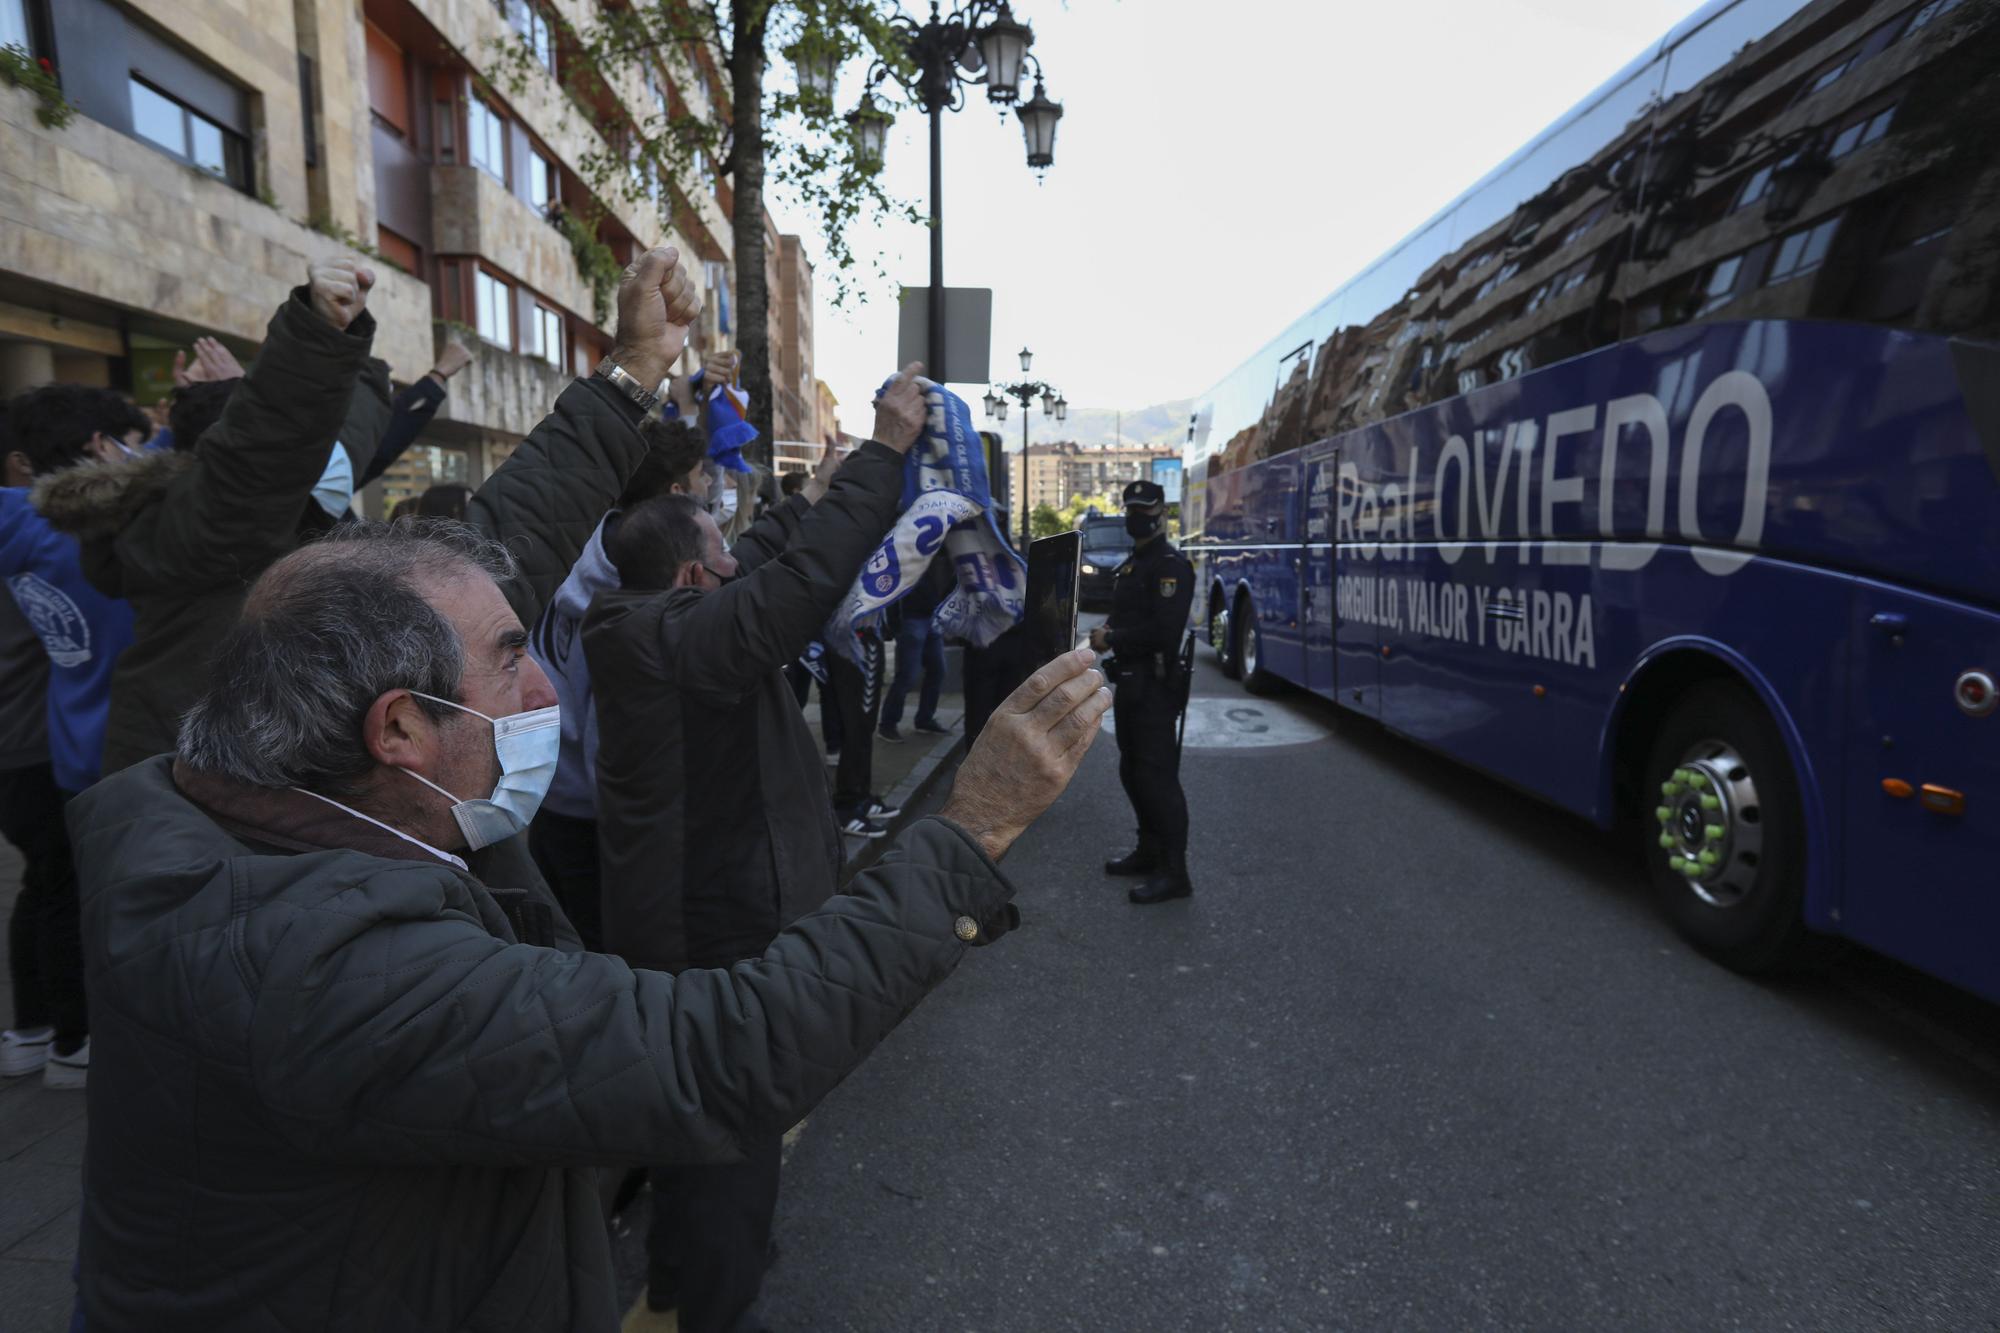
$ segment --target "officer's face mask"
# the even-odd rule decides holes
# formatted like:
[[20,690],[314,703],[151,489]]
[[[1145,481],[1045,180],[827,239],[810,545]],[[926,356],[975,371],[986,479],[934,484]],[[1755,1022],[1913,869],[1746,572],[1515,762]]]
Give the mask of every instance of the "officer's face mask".
[[331,517],[337,519],[349,509],[354,489],[354,479],[351,459],[343,446],[336,441],[321,476],[312,489],[312,500]]
[[452,813],[469,848],[476,850],[490,846],[524,830],[538,809],[555,774],[561,739],[559,705],[496,718],[446,699],[411,690],[416,696],[486,719],[493,727],[494,745],[502,773],[490,798],[463,800],[420,774],[404,769],[406,773],[454,802]]
[[1126,510],[1124,521],[1126,531],[1136,539],[1142,540],[1151,536],[1159,530],[1161,522],[1161,515],[1134,508]]

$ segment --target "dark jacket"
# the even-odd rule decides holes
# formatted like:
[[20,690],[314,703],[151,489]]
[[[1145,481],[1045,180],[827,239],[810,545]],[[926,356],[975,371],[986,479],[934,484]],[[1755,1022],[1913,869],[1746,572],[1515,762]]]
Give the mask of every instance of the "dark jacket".
[[114,463],[87,463],[55,473],[34,487],[33,502],[53,526],[81,539],[83,573],[104,596],[128,600],[135,614],[134,639],[114,667],[104,746],[105,773],[173,748],[180,716],[205,685],[212,653],[235,621],[248,586],[268,566],[332,523],[310,496],[337,438],[347,448],[356,476],[372,457],[389,412],[386,367],[367,359],[375,322],[365,311],[343,332],[313,311],[303,286],[272,317],[261,352],[215,424],[191,450],[147,453]]
[[741,1138],[780,1132],[810,1110],[962,957],[975,922],[1005,928],[1012,889],[968,837],[942,820],[921,821],[842,895],[780,936],[761,958],[731,971],[638,972],[613,957],[527,943],[522,930],[546,930],[554,907],[534,892],[510,892],[308,796],[236,786],[172,770],[164,757],[115,774],[72,804],[93,1037],[80,1263],[85,1323],[93,1330],[522,1330],[591,1333],[619,1328],[614,1272],[592,1164],[731,1160]]
[[904,460],[887,447],[871,442],[850,456],[821,500],[804,512],[788,545],[716,591],[619,589],[600,592],[584,622],[583,639],[599,719],[598,813],[606,947],[643,967],[714,966],[757,955],[778,930],[834,893],[842,858],[818,750],[782,670],[819,632],[897,516]]
[[[235,622],[248,586],[271,564],[333,524],[310,496],[335,439],[349,452],[355,476],[363,475],[391,418],[386,367],[366,356],[374,325],[366,311],[344,333],[313,312],[301,287],[274,316],[259,356],[219,419],[192,452],[152,453],[113,464],[84,463],[39,483],[33,501],[54,526],[82,538],[84,573],[107,596],[126,598],[136,612],[135,639],[114,670],[104,758],[106,773],[173,748],[181,715],[205,686],[212,652]],[[599,380],[572,382],[546,417],[472,498],[468,518],[516,554],[521,574],[502,587],[524,625],[530,626],[644,453],[636,406]]]

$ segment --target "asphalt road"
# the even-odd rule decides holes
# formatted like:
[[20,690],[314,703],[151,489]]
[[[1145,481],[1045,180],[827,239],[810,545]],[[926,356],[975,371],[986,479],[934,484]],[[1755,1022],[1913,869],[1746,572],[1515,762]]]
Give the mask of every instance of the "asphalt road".
[[[2000,1329],[2000,1011],[1877,959],[1855,958],[1821,979],[1768,986],[1733,976],[1686,950],[1650,912],[1637,869],[1590,827],[1363,725],[1335,725],[1334,709],[1292,698],[1253,704],[1314,738],[1287,745],[1189,750],[1182,770],[1194,813],[1193,900],[1141,910],[1098,867],[1128,833],[1111,736],[1102,737],[1070,792],[1007,858],[1025,925],[967,961],[807,1123],[788,1164],[762,1313],[777,1330],[1504,1328]],[[1250,704],[1203,653],[1199,688],[1211,714]]]

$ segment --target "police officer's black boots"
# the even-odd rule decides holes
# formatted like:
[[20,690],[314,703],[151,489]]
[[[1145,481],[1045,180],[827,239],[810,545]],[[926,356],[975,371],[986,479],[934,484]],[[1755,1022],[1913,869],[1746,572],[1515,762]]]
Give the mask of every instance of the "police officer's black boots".
[[1193,890],[1184,864],[1176,865],[1163,861],[1161,868],[1141,885],[1128,891],[1128,900],[1133,904],[1150,905],[1190,896]]
[[1160,858],[1157,849],[1150,839],[1142,836],[1132,850],[1120,856],[1107,860],[1104,864],[1105,874],[1112,876],[1147,876],[1159,868]]

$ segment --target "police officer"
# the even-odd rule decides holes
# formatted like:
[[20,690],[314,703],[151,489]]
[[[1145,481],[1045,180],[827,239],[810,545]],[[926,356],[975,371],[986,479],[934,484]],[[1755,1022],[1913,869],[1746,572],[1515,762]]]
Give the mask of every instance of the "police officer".
[[1091,631],[1091,647],[1112,654],[1103,667],[1114,683],[1114,727],[1120,755],[1120,778],[1139,822],[1138,844],[1131,852],[1105,863],[1108,875],[1146,876],[1144,883],[1128,892],[1130,902],[1150,905],[1191,894],[1186,866],[1187,808],[1178,777],[1177,721],[1186,695],[1179,657],[1193,593],[1193,567],[1164,536],[1165,492],[1158,484],[1143,480],[1129,483],[1122,493],[1127,531],[1137,540],[1133,554],[1116,570],[1112,609],[1107,624]]

